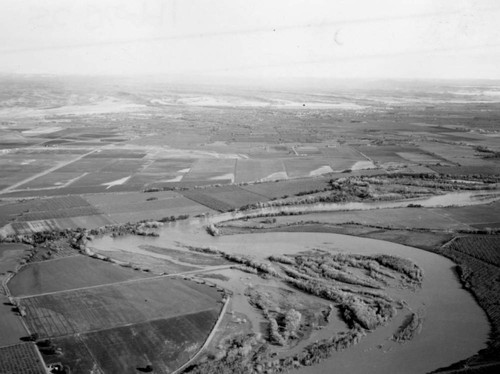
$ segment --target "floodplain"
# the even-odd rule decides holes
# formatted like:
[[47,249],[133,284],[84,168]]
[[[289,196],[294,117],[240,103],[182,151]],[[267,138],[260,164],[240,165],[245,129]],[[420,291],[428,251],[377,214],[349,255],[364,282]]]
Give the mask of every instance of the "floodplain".
[[[0,107],[0,267],[2,307],[0,311],[0,369],[39,371],[51,364],[60,364],[65,373],[182,373],[331,373],[354,373],[495,372],[500,366],[499,252],[500,150],[498,85],[483,82],[477,85],[443,82],[404,82],[319,84],[263,90],[256,87],[193,86],[151,81],[81,79],[68,77],[66,82],[46,77],[1,77],[3,98]],[[27,370],[19,366],[20,356],[25,359]]]

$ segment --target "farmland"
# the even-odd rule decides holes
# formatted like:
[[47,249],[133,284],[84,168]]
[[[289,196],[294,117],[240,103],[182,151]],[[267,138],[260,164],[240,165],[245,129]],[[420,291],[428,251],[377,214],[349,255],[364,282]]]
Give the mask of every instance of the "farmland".
[[[271,89],[178,85],[155,81],[145,85],[129,80],[80,80],[71,78],[65,83],[40,77],[35,82],[0,77],[0,240],[0,276],[3,282],[0,330],[0,371],[13,370],[14,357],[26,357],[25,364],[37,372],[38,349],[46,364],[60,362],[73,372],[133,373],[138,371],[173,372],[202,350],[185,372],[237,372],[250,367],[256,372],[326,373],[335,365],[339,372],[365,372],[367,362],[376,373],[399,372],[398,362],[405,361],[408,372],[429,372],[462,360],[449,370],[498,364],[499,325],[498,288],[499,183],[498,140],[499,103],[486,94],[466,95],[454,84],[386,82],[381,86],[345,85]],[[498,91],[498,87],[485,83],[480,92]],[[213,340],[205,341],[220,318]],[[31,336],[35,343],[19,343]]]
[[156,370],[166,373],[172,372],[186,362],[201,345],[212,328],[218,315],[216,310],[209,310],[168,318],[132,325],[101,330],[97,332],[84,333],[75,338],[57,338],[52,340],[56,346],[62,348],[63,356],[56,357],[44,356],[47,362],[61,362],[79,372],[86,372],[96,365],[105,372],[136,373],[138,369],[144,368],[149,364]]
[[456,251],[475,258],[479,260],[498,267],[500,266],[500,243],[495,237],[483,236],[476,236],[470,237],[464,236],[466,237],[460,237],[451,243],[448,248],[452,251]]
[[[25,338],[27,336],[27,332],[24,326],[20,317],[12,312],[13,305],[11,303],[8,297],[0,294],[0,328],[3,333],[0,336],[0,347],[17,344],[20,342],[21,338]],[[0,358],[2,357],[0,352]]]
[[[38,333],[40,337],[53,337],[85,332],[143,322],[156,319],[172,317],[191,312],[217,308],[220,295],[214,290],[188,282],[167,278],[156,278],[122,283],[114,285],[106,285],[65,292],[59,292],[37,296],[26,297],[21,300],[21,305],[26,308],[26,322],[30,330]],[[175,299],[175,303],[170,302]]]
[[223,212],[224,211],[236,209],[247,205],[254,204],[261,201],[267,201],[268,199],[263,196],[246,190],[237,186],[223,186],[216,188],[208,188],[190,191],[185,191],[181,193],[189,199],[204,205],[214,210]]
[[117,265],[79,255],[47,261],[31,263],[24,266],[10,281],[8,286],[13,296],[26,296],[81,288],[113,283],[131,279],[140,279],[148,276],[145,274],[121,267]]
[[0,372],[5,373],[15,373],[38,374],[46,374],[45,366],[38,354],[37,349],[34,343],[25,343],[23,344],[18,344],[4,347],[0,347]]

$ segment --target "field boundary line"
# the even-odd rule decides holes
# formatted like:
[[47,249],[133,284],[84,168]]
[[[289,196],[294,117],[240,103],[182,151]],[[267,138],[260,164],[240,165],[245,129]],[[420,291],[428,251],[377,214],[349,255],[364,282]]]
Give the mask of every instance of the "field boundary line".
[[230,301],[230,296],[228,295],[225,303],[215,324],[207,338],[202,346],[194,356],[179,368],[175,370],[172,374],[179,374],[188,366],[198,358],[204,350],[210,343],[218,328],[225,314]]
[[367,160],[373,163],[375,163],[371,158],[366,155],[358,149],[354,147],[349,147],[352,149],[359,153],[359,154]]
[[266,196],[263,194],[253,191],[250,190],[244,187],[255,185],[267,183],[275,183],[273,182],[258,182],[256,183],[249,183],[246,185],[239,185],[238,187],[244,190],[245,191],[253,194],[260,197],[264,197],[268,201],[271,199],[267,196]]
[[[159,321],[172,319],[177,318],[184,316],[188,316],[211,311],[216,308],[206,308],[208,309],[203,309],[192,312],[186,313],[174,314],[170,316],[166,317],[161,317],[148,319],[143,321],[133,322],[129,322],[115,325],[115,326],[97,329],[88,330],[84,331],[78,331],[57,335],[50,335],[45,339],[53,339],[66,337],[71,336],[78,336],[78,337],[103,331],[109,331],[115,329],[145,324]],[[28,335],[30,335],[30,330],[28,330]]]
[[456,241],[460,238],[465,236],[462,235],[459,235],[455,236],[451,239],[445,243],[441,245],[440,249],[447,248],[455,241]]
[[43,366],[44,370],[47,374],[50,374],[49,369],[48,371],[47,365],[40,351],[34,342],[32,342],[33,345],[38,357],[39,357],[41,365]]
[[125,284],[135,283],[143,281],[147,281],[160,279],[167,278],[173,278],[177,277],[181,278],[186,275],[195,274],[199,272],[215,271],[229,268],[233,265],[222,265],[215,267],[202,269],[198,269],[180,273],[152,276],[144,278],[132,279],[119,282],[103,284],[97,285],[66,290],[55,291],[38,294],[22,296],[13,296],[19,299],[24,299],[37,297],[41,296],[52,295],[62,293],[71,292],[97,288],[113,286]]
[[71,160],[71,161],[60,164],[46,170],[42,171],[42,172],[27,178],[8,187],[0,191],[0,195],[5,193],[10,192],[18,187],[30,182],[38,178],[51,173],[61,168],[71,164],[81,159],[86,156],[96,152],[100,148],[96,148],[91,151],[87,153],[81,155],[76,158]]
[[78,333],[77,334],[77,339],[82,343],[92,359],[95,366],[94,365],[93,370],[96,365],[98,369],[99,369],[101,373],[104,373],[96,358],[89,348],[85,341],[79,336],[82,334]]

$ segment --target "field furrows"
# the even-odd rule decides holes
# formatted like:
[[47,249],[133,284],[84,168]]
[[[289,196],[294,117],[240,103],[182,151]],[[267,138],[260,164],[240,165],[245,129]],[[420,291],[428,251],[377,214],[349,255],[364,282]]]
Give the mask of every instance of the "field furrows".
[[197,190],[188,190],[181,193],[187,198],[193,201],[208,207],[209,208],[217,211],[222,212],[228,211],[233,209],[233,206],[227,203],[209,195]]
[[26,309],[25,320],[31,332],[36,332],[42,337],[52,337],[97,330],[181,315],[185,313],[206,310],[217,307],[221,296],[216,290],[206,287],[198,289],[190,282],[166,278],[158,278],[150,280],[91,288],[24,298],[21,303]]
[[484,236],[482,237],[462,237],[458,238],[450,244],[450,249],[466,254],[496,266],[500,266],[500,241],[498,237],[492,236]]
[[73,368],[78,372],[88,372],[94,367],[99,367],[106,373],[136,373],[138,368],[151,364],[157,372],[170,373],[190,359],[204,343],[218,318],[220,306],[207,310],[131,325],[105,329],[98,331],[79,334],[75,336],[69,336],[51,339],[57,346],[62,348],[63,355],[55,357],[48,355],[44,359],[49,363],[58,361]]
[[49,211],[44,211],[28,213],[23,213],[17,220],[21,222],[26,221],[46,220],[50,219],[63,218],[86,216],[98,215],[102,213],[96,208],[91,206],[86,207],[68,208],[57,209],[59,208],[54,208]]
[[34,343],[22,343],[24,344],[19,344],[0,348],[0,373],[5,374],[46,374],[44,363],[41,360]]

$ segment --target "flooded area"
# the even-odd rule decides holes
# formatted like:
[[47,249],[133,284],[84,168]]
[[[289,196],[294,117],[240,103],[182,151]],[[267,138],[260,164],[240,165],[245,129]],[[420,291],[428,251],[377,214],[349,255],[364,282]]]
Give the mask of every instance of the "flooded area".
[[259,208],[242,212],[234,212],[221,214],[210,218],[210,223],[217,223],[232,219],[270,214],[289,213],[327,212],[344,211],[353,211],[358,210],[362,211],[378,209],[386,209],[407,207],[410,204],[419,205],[426,208],[445,207],[452,207],[469,206],[494,202],[500,200],[499,191],[476,191],[472,192],[456,192],[423,198],[391,201],[358,202],[340,203],[323,203],[303,205],[280,206]]
[[[201,226],[192,220],[166,226],[162,229],[160,237],[144,237],[132,236],[115,238],[107,237],[95,239],[89,244],[92,248],[109,251],[116,250],[145,254],[141,246],[145,245],[186,250],[186,246],[208,246],[228,253],[249,255],[263,261],[271,255],[294,254],[313,249],[366,255],[379,254],[393,255],[412,260],[424,270],[424,279],[422,287],[416,291],[402,290],[391,290],[390,297],[401,297],[408,303],[408,309],[424,315],[423,329],[413,340],[403,344],[390,340],[409,310],[402,310],[385,326],[380,327],[363,338],[360,343],[345,351],[334,353],[332,357],[316,366],[304,368],[299,373],[330,373],[334,367],[336,373],[384,373],[393,372],[420,373],[446,366],[472,355],[486,346],[489,328],[485,314],[468,292],[462,288],[455,272],[453,262],[435,254],[414,248],[383,241],[335,234],[303,233],[272,233],[242,234],[218,237],[209,236]],[[232,271],[224,271],[230,282],[237,282],[240,294],[253,276],[243,273],[239,277]],[[259,324],[259,316],[254,313],[248,313],[253,326]],[[242,297],[237,298],[237,303],[246,304]],[[217,282],[222,286],[228,282]]]

